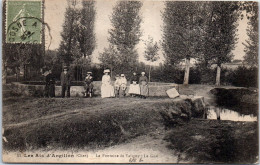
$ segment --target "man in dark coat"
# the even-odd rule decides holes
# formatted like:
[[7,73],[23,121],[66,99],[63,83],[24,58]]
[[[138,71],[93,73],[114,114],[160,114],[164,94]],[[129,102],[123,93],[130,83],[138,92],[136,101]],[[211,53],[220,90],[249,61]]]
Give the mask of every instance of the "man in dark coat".
[[55,79],[54,75],[53,75],[51,70],[49,70],[45,80],[46,80],[46,85],[45,89],[46,91],[46,95],[44,96],[49,97],[55,97]]
[[66,67],[63,69],[63,73],[62,71],[60,78],[62,89],[62,98],[66,97],[65,96],[65,92],[67,91],[67,97],[70,97],[70,93],[71,77],[69,73],[68,74],[68,69]]

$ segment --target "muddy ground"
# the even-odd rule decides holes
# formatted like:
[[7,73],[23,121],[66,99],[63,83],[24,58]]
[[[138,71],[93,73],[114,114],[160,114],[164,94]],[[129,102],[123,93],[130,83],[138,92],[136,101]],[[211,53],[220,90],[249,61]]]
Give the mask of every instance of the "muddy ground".
[[[191,121],[181,125],[166,126],[165,122],[160,113],[160,109],[167,104],[171,104],[172,100],[165,97],[154,97],[145,99],[135,98],[113,98],[101,99],[100,97],[90,98],[35,98],[18,96],[11,92],[8,88],[4,88],[3,99],[3,126],[5,130],[4,135],[8,142],[3,141],[4,151],[13,151],[46,150],[50,151],[61,150],[73,150],[76,152],[84,151],[107,152],[111,153],[116,152],[136,152],[142,150],[145,152],[154,152],[161,157],[160,161],[175,163],[187,162],[192,163],[253,163],[258,161],[258,122],[240,122],[209,120],[192,118]],[[195,87],[197,93],[201,93],[205,97],[206,105],[214,101],[212,95],[205,90],[209,91],[212,87],[203,87]]]

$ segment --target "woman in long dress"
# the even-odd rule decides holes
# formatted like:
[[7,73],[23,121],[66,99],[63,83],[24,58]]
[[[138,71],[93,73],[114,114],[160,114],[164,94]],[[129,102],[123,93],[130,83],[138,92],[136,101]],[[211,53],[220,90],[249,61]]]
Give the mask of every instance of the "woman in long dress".
[[132,77],[131,77],[129,89],[128,93],[133,97],[139,95],[140,95],[140,87],[138,83],[138,78],[135,72],[134,72]]
[[111,79],[109,75],[109,71],[110,72],[107,68],[105,71],[104,69],[104,74],[102,78],[101,93],[101,97],[104,98],[113,97],[115,96],[114,92],[114,88],[111,84]]
[[149,93],[148,88],[148,79],[145,75],[145,72],[143,72],[142,71],[141,76],[139,79],[140,90],[140,94],[142,98],[146,98],[148,95],[148,91]]

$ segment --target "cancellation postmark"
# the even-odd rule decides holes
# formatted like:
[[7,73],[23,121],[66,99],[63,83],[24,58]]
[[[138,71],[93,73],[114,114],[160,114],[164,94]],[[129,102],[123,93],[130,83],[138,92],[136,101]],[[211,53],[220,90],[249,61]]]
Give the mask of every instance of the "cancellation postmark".
[[6,13],[6,42],[9,43],[30,43],[39,44],[41,43],[42,31],[42,1],[40,0],[36,0],[28,1],[24,0],[22,1],[12,0],[8,0],[6,3],[7,12]]

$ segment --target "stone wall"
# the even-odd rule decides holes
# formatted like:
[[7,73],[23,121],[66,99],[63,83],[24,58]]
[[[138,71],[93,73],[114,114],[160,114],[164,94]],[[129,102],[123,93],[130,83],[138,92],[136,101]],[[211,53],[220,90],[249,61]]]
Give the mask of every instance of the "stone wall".
[[[44,90],[45,86],[44,85],[40,85],[24,84],[17,82],[13,82],[12,85],[12,90],[17,93],[20,94],[27,96],[43,96],[44,94]],[[149,96],[167,96],[166,91],[167,90],[172,88],[177,87],[177,84],[171,83],[158,83],[152,82],[150,83],[149,84]],[[71,86],[71,91],[70,89],[71,95],[72,96],[76,96],[83,97],[84,86]],[[93,81],[94,87],[94,95],[99,96],[101,92],[100,93],[101,82],[99,81],[95,81],[94,83]],[[57,96],[61,96],[61,86],[56,86],[55,89],[55,95]],[[129,86],[128,84],[126,92],[128,95]]]

